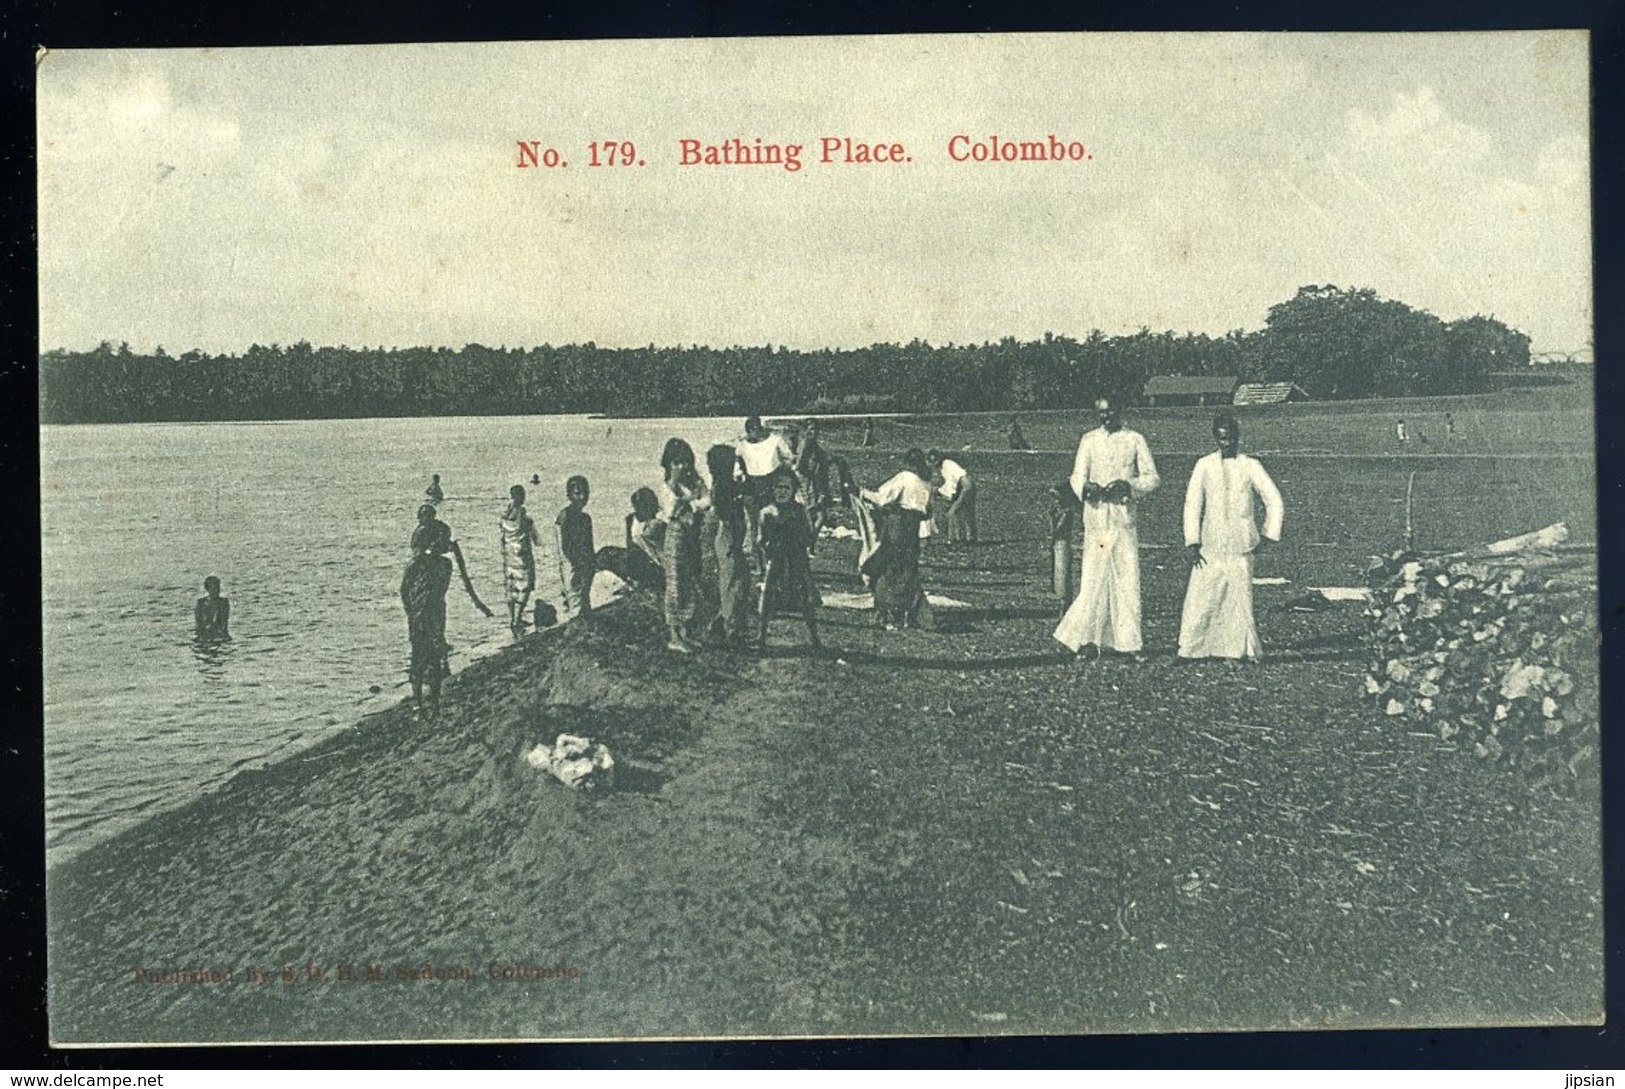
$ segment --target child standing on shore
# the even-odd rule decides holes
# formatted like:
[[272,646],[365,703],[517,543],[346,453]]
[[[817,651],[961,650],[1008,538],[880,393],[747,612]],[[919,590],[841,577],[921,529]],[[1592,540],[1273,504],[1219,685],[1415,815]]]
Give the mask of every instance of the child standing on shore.
[[775,613],[794,610],[802,613],[807,625],[810,645],[820,647],[816,626],[817,591],[812,578],[809,560],[813,539],[805,508],[796,501],[797,485],[795,475],[784,469],[771,482],[769,503],[760,511],[760,546],[764,561],[764,578],[760,603],[757,644],[765,647],[768,622]]
[[558,562],[563,603],[567,612],[583,615],[591,613],[591,587],[596,567],[592,520],[585,510],[590,497],[589,481],[584,476],[574,475],[566,483],[567,504],[558,514],[555,523]]
[[1074,544],[1079,534],[1079,503],[1068,483],[1058,483],[1045,491],[1050,505],[1046,513],[1046,521],[1050,536],[1052,558],[1051,583],[1052,591],[1058,596],[1060,609],[1063,615],[1076,595],[1076,569],[1074,563]]
[[540,537],[533,521],[526,511],[526,492],[523,486],[517,484],[510,487],[510,504],[499,520],[499,526],[504,572],[504,583],[511,630],[516,637],[523,634],[525,607],[535,587],[536,574],[533,545],[540,543]]

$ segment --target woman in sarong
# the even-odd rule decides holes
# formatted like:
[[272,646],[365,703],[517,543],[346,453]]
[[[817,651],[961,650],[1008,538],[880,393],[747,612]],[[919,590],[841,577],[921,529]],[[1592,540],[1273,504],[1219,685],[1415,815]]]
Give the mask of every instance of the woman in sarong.
[[800,443],[797,448],[794,466],[799,500],[806,512],[815,550],[818,537],[828,521],[834,501],[830,484],[830,459],[819,441],[817,420],[807,419],[802,426]]
[[536,576],[534,546],[540,543],[539,531],[525,509],[526,492],[523,486],[515,484],[510,490],[510,504],[500,519],[500,529],[506,599],[512,632],[516,635],[523,633],[525,607],[535,587]]
[[693,450],[685,440],[674,438],[667,441],[660,458],[665,480],[658,492],[662,519],[666,525],[663,561],[665,577],[664,609],[668,632],[667,649],[677,653],[692,653],[698,649],[692,629],[698,602],[701,576],[701,529],[703,515],[711,506],[709,491],[696,470]]
[[808,630],[809,644],[816,649],[820,645],[816,625],[816,611],[820,601],[809,563],[813,539],[806,511],[796,500],[797,479],[789,470],[781,470],[771,485],[771,501],[760,512],[760,548],[765,560],[757,637],[757,646],[765,646],[770,618],[782,612],[793,612],[803,616]]
[[883,515],[879,521],[880,542],[866,567],[873,580],[877,622],[889,630],[908,625],[915,616],[923,593],[919,583],[920,528],[927,515],[931,492],[927,478],[930,471],[920,450],[912,447],[903,457],[900,471],[878,489],[861,491],[862,498],[880,508]]
[[711,627],[712,636],[728,642],[740,642],[746,637],[748,620],[749,570],[747,554],[745,497],[734,477],[737,452],[732,445],[718,444],[709,448],[706,456],[711,482],[712,507],[704,531],[711,541],[717,567],[719,611]]

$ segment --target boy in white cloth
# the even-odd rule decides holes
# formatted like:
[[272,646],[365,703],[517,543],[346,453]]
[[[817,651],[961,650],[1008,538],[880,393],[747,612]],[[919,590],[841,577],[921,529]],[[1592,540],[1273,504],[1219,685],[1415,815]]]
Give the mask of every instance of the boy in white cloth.
[[1104,397],[1095,403],[1101,427],[1087,432],[1080,440],[1069,484],[1083,504],[1083,549],[1078,593],[1053,634],[1055,639],[1076,653],[1092,646],[1097,657],[1101,648],[1138,656],[1142,649],[1140,583],[1136,510],[1138,501],[1155,490],[1161,482],[1147,444],[1141,434],[1123,427],[1116,403]]
[[753,414],[745,422],[745,437],[735,444],[738,461],[737,476],[741,484],[746,518],[746,541],[758,570],[763,566],[759,541],[759,512],[771,499],[772,483],[781,469],[793,469],[796,458],[783,436],[765,427],[760,417]]
[[[1198,460],[1189,482],[1184,509],[1184,539],[1192,553],[1193,565],[1183,608],[1178,653],[1181,658],[1259,659],[1261,648],[1254,622],[1252,599],[1253,555],[1262,544],[1280,540],[1284,509],[1279,490],[1257,459],[1239,454],[1240,428],[1234,417],[1222,414],[1214,420],[1213,434],[1219,450]],[[1255,512],[1255,494],[1264,504],[1264,527],[1260,535]]]

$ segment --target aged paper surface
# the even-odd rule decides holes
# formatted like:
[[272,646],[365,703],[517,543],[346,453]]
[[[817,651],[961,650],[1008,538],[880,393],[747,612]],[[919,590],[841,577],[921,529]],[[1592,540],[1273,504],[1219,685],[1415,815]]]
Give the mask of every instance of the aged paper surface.
[[52,1038],[57,1044],[1141,1032],[1599,1023],[1602,1011],[1587,46],[1583,32],[1419,35],[1023,35],[47,52],[38,61],[45,695]]

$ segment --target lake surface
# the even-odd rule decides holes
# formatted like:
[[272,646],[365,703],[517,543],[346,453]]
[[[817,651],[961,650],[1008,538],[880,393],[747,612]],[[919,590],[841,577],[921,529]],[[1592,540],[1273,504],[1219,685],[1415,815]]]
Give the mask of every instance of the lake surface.
[[[47,858],[53,864],[137,821],[183,804],[236,774],[311,745],[406,696],[407,628],[398,592],[416,512],[431,473],[440,473],[447,498],[440,509],[461,544],[476,589],[498,618],[479,615],[455,580],[447,598],[453,669],[511,643],[503,603],[498,524],[511,484],[523,482],[544,541],[538,555],[538,591],[558,601],[551,529],[570,474],[589,476],[596,545],[621,544],[630,491],[659,480],[659,449],[672,434],[688,439],[702,461],[705,446],[737,437],[739,419],[606,420],[583,417],[480,417],[189,424],[61,426],[41,428]],[[192,636],[194,602],[212,573],[231,602],[231,642],[213,647],[195,646]]]

